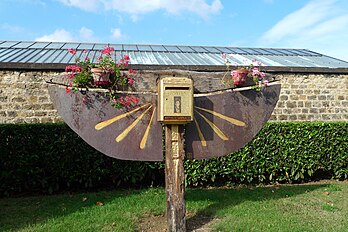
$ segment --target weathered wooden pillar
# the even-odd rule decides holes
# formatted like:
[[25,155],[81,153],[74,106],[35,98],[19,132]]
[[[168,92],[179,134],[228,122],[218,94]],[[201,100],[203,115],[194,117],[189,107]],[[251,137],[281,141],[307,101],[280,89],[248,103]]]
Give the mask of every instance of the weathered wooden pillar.
[[167,231],[170,232],[186,232],[186,218],[185,195],[185,182],[184,167],[183,163],[184,159],[184,130],[183,125],[165,125],[165,155],[166,165],[165,169],[166,183],[166,197]]

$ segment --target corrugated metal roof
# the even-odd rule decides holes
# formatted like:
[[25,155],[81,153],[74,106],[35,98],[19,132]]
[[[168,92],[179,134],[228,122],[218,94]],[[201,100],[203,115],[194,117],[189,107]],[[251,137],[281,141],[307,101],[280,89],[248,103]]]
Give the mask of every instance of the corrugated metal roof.
[[348,62],[334,58],[305,49],[260,48],[225,47],[219,46],[190,46],[168,45],[151,45],[129,44],[102,44],[94,43],[50,42],[6,41],[0,41],[0,67],[4,67],[5,64],[12,67],[16,64],[20,66],[24,64],[32,65],[39,64],[43,65],[47,64],[64,65],[74,63],[74,57],[66,50],[70,48],[77,49],[77,56],[82,56],[84,50],[88,50],[87,56],[94,60],[98,56],[98,52],[106,46],[114,47],[117,54],[117,59],[126,54],[130,56],[132,65],[163,66],[225,66],[224,60],[221,56],[223,53],[232,55],[229,59],[233,65],[242,65],[250,62],[254,59],[261,61],[264,66],[271,67],[291,67],[314,68],[348,68]]

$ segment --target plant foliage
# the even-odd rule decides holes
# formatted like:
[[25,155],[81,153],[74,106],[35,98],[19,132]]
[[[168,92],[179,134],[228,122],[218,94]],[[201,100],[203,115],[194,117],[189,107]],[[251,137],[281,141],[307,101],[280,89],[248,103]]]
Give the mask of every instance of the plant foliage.
[[[65,191],[85,191],[119,187],[137,187],[164,184],[164,162],[146,162],[117,160],[106,156],[95,150],[87,144],[65,124],[0,124],[0,195],[16,195],[24,193],[39,193],[50,194]],[[206,160],[185,160],[186,183],[190,186],[222,185],[231,184],[256,184],[291,183],[331,178],[348,179],[348,122],[340,123],[267,123],[264,127],[252,141],[239,151],[223,157]]]

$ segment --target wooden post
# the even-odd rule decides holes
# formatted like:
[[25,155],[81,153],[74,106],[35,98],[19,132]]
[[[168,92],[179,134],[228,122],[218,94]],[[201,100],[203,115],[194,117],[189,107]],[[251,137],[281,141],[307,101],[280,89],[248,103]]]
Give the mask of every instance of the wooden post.
[[165,155],[166,165],[165,169],[166,177],[166,201],[167,229],[168,232],[186,232],[186,218],[185,195],[185,180],[183,160],[184,160],[184,131],[182,125],[165,125]]

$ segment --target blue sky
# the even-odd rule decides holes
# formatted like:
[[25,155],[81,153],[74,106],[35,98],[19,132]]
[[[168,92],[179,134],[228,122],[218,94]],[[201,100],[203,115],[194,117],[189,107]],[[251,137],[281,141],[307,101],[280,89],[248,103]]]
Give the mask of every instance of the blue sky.
[[257,47],[294,48],[303,48],[308,49],[348,61],[348,0],[343,0],[0,0],[0,40],[49,41],[66,41],[138,44],[164,44]]

